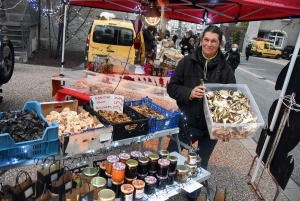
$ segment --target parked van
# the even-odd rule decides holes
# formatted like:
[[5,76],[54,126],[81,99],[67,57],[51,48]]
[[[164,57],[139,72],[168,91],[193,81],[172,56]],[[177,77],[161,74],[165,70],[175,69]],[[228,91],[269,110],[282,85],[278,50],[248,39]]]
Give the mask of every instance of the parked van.
[[281,56],[281,52],[280,50],[276,50],[274,45],[270,42],[258,40],[251,40],[252,46],[251,51],[251,55],[255,55],[259,57],[269,57],[279,59]]
[[100,57],[105,57],[109,54],[118,55],[124,56],[124,57],[128,58],[128,63],[134,64],[135,56],[135,50],[133,46],[133,42],[136,36],[132,22],[127,20],[115,19],[110,19],[108,20],[104,18],[100,18],[99,20],[95,20],[90,28],[87,39],[86,44],[85,66],[86,66],[93,61],[98,59]]

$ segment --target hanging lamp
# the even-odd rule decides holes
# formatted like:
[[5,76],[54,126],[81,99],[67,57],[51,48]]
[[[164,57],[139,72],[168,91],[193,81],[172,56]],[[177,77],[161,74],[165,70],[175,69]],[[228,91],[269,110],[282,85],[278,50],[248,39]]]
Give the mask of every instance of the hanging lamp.
[[145,14],[145,21],[148,25],[155,26],[160,22],[160,13],[155,3],[155,0],[149,0],[149,2],[147,10]]

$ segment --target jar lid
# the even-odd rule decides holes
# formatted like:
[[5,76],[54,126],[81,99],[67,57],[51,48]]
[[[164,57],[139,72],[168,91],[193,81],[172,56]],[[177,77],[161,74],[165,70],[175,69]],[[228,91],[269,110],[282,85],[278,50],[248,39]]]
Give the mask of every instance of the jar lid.
[[141,153],[140,151],[132,151],[130,154],[131,156],[137,158],[143,155]]
[[149,162],[149,158],[145,157],[139,157],[138,160],[139,162],[145,164],[143,163],[148,163]]
[[177,172],[184,173],[188,173],[189,172],[189,168],[187,166],[183,165],[177,165],[177,168],[175,168],[179,171]]
[[118,171],[125,170],[125,164],[124,164],[121,162],[117,162],[113,163],[113,169]]
[[137,167],[138,166],[138,162],[136,160],[130,159],[126,161],[126,165],[129,167]]
[[106,160],[101,162],[100,161],[99,167],[104,170],[106,170],[106,163],[109,161]]
[[189,152],[188,155],[189,158],[196,158],[197,156],[197,154],[193,152]]
[[147,157],[154,152],[149,151],[145,151],[144,154],[145,157]]
[[132,186],[133,184],[134,188],[139,188],[137,189],[144,188],[145,184],[145,182],[141,180],[134,180],[132,183]]
[[133,193],[134,189],[134,187],[130,184],[123,184],[121,187],[121,191],[125,194],[129,194]]
[[159,155],[155,154],[151,154],[148,156],[150,160],[158,160],[159,159]]
[[83,169],[83,173],[85,176],[92,177],[96,175],[97,175],[98,171],[98,169],[94,167],[87,167]]
[[115,192],[109,189],[105,189],[101,190],[98,194],[98,198],[99,198],[103,201],[110,201],[115,199]]
[[125,180],[129,182],[133,181],[137,179],[137,177],[136,177],[132,179],[125,177]]
[[160,150],[159,153],[159,155],[164,156],[168,156],[169,154],[170,153],[166,150]]
[[158,181],[157,180],[155,177],[152,176],[148,176],[146,177],[145,178],[145,182],[149,184],[154,184]]
[[120,153],[119,156],[119,158],[123,160],[127,160],[130,159],[130,155],[127,153]]
[[107,161],[110,163],[118,162],[119,160],[120,159],[116,156],[114,155],[110,155],[107,157]]
[[169,155],[168,158],[169,161],[173,162],[177,162],[178,160],[179,159],[175,156]]
[[186,162],[185,160],[184,165],[190,168],[196,168],[197,166],[197,164],[191,164],[187,163],[187,160]]
[[161,180],[164,180],[168,178],[168,175],[164,177],[162,177],[157,174],[156,173],[156,177]]
[[95,177],[93,178],[92,178],[91,182],[92,186],[97,187],[95,188],[99,188],[102,187],[106,185],[106,179],[102,177]]
[[124,179],[122,182],[116,182],[112,180],[112,183],[115,185],[122,185],[124,183]]
[[164,166],[169,166],[170,165],[170,161],[166,159],[159,159],[158,162],[159,165]]

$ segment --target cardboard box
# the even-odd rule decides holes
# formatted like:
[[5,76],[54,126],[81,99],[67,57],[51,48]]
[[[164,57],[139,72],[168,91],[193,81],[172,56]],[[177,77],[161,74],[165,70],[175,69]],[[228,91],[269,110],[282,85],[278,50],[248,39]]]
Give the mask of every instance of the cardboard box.
[[[110,124],[109,126],[104,126],[100,128],[96,128],[82,131],[74,133],[70,133],[62,134],[59,138],[61,142],[60,151],[61,155],[65,156],[66,155],[73,155],[82,153],[95,151],[98,149],[110,146],[112,141],[112,134],[113,128]],[[73,101],[53,102],[49,102],[41,103],[42,113],[45,118],[52,111],[61,112],[64,108],[69,107],[71,111],[75,111],[79,113],[86,112],[82,107],[78,107],[78,100],[71,100]],[[95,117],[93,117],[96,124],[101,122]]]

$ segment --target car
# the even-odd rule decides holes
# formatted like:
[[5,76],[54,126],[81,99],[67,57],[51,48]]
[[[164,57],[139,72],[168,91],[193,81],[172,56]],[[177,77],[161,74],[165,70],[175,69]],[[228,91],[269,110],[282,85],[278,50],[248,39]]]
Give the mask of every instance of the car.
[[[281,56],[283,59],[291,59],[291,57],[294,51],[295,47],[296,46],[287,45],[283,50]],[[300,55],[300,50],[299,48],[298,55]]]
[[262,40],[251,40],[252,47],[251,50],[250,55],[255,55],[259,57],[269,57],[279,59],[281,56],[281,51],[276,49],[274,45],[270,42],[269,42]]

